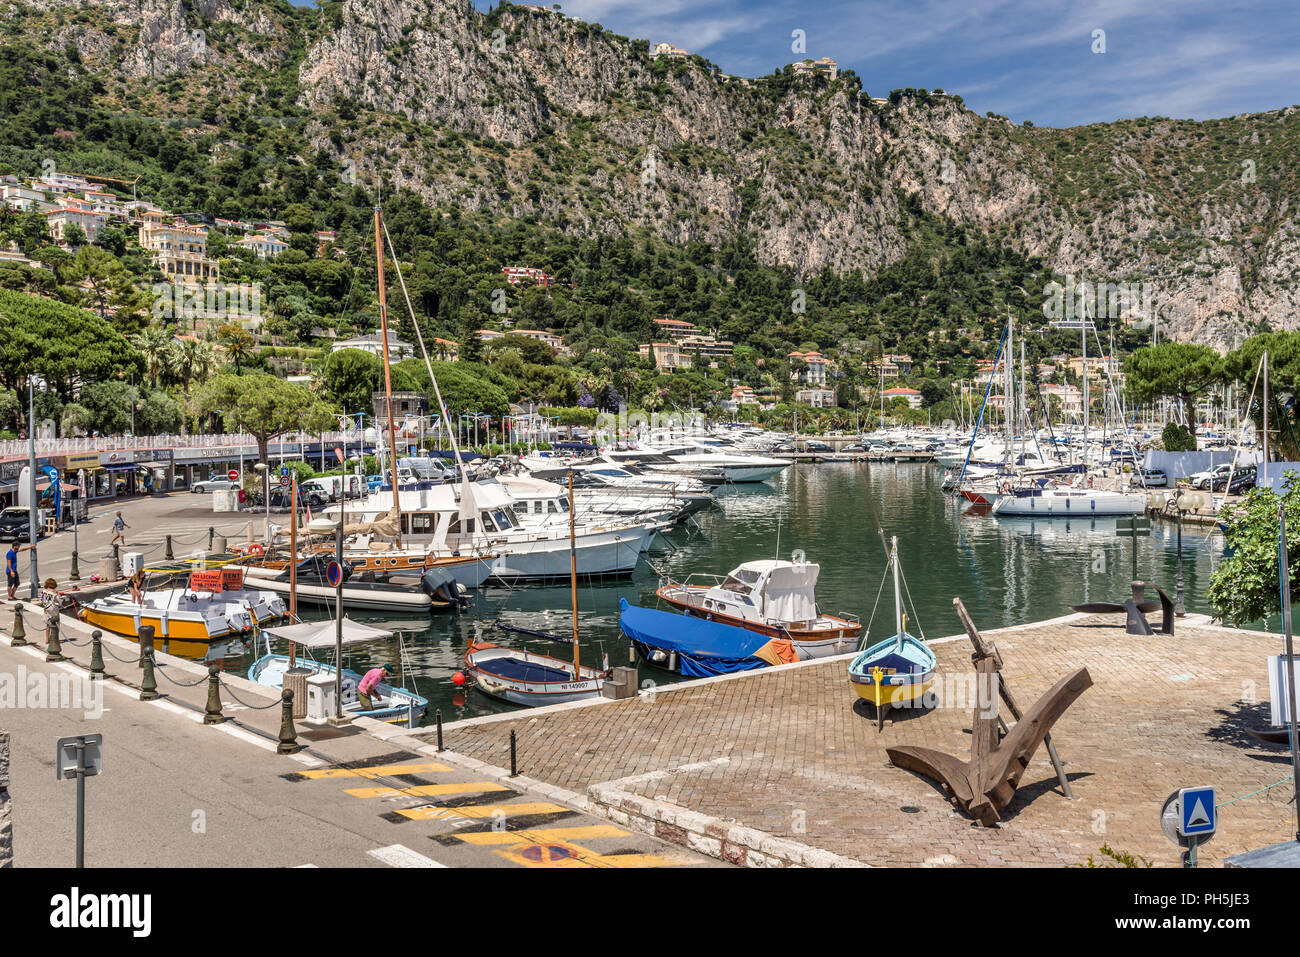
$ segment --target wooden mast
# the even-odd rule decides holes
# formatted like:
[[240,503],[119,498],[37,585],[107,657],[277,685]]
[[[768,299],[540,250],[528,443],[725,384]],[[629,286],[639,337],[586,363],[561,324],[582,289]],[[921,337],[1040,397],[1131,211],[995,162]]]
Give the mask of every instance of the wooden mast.
[[[297,560],[296,539],[297,520],[296,505],[298,491],[297,480],[297,471],[293,469],[291,483],[291,521],[290,542],[289,581],[290,585],[288,610],[290,623],[296,622],[296,564]],[[295,667],[296,659],[296,645],[292,640],[289,644],[289,668]]]
[[570,525],[571,590],[573,622],[573,653],[574,675],[575,681],[580,680],[580,655],[578,625],[576,564],[576,546],[573,487],[573,471],[570,467],[568,477],[568,482]]
[[392,405],[392,393],[384,263],[384,246],[382,235],[381,207],[377,205],[374,210],[375,235],[383,362],[384,367],[386,412],[389,426],[390,464],[394,506],[397,516],[396,543],[399,550],[402,546],[401,539],[401,516],[397,462],[397,450],[396,431]]

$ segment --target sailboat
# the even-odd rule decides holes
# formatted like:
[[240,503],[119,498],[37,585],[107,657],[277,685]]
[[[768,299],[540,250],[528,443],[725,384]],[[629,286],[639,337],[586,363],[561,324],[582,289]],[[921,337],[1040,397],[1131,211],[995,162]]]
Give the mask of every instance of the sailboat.
[[934,654],[922,641],[906,632],[906,616],[903,611],[900,590],[900,569],[896,537],[892,537],[889,564],[893,574],[897,631],[895,635],[867,648],[854,657],[849,666],[849,676],[858,697],[875,705],[878,730],[882,728],[885,714],[890,707],[906,706],[908,702],[921,698],[932,684],[936,661]]
[[543,654],[505,648],[489,642],[472,641],[465,654],[466,674],[480,691],[511,703],[530,707],[571,702],[600,696],[608,672],[581,665],[578,634],[576,550],[574,534],[572,472],[569,476],[571,563],[571,589],[573,613],[573,662]]

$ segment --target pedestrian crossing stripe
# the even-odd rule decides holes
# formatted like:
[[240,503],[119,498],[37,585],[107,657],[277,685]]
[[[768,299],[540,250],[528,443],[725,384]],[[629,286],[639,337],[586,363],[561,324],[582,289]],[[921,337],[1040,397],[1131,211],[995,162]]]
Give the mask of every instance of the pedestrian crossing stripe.
[[507,849],[497,849],[492,852],[502,858],[525,867],[534,868],[634,868],[670,866],[678,866],[673,860],[657,855],[641,853],[606,855],[563,840],[554,840],[543,843],[519,843]]
[[476,832],[453,835],[457,839],[467,843],[479,845],[514,844],[525,842],[546,842],[628,836],[628,832],[612,825],[598,824],[553,828],[527,829],[515,831],[492,831]]
[[392,764],[358,768],[334,767],[308,770],[297,773],[303,779],[315,780],[356,777],[371,779],[380,777],[451,771],[451,767],[438,763],[426,762],[424,763]]
[[382,787],[344,788],[345,793],[360,798],[376,798],[406,796],[416,797],[505,791],[510,789],[505,786],[492,782],[467,782],[463,783],[430,784],[401,788]]
[[474,819],[489,819],[498,814],[507,816],[515,815],[559,813],[570,812],[570,809],[548,802],[483,805],[471,805],[456,807],[448,807],[435,805],[426,807],[397,809],[396,813],[411,820],[422,820],[460,817]]

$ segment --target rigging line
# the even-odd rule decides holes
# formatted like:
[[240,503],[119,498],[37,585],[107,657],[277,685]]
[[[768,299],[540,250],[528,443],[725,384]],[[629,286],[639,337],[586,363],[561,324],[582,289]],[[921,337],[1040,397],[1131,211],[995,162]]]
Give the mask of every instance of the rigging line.
[[887,567],[882,577],[881,581],[868,623],[867,627],[859,644],[860,649],[865,647],[870,635],[870,631],[883,589],[885,582],[888,577],[889,570]]
[[[394,254],[394,265],[413,326],[439,406],[451,445],[463,479],[464,475],[464,465],[459,447],[450,427],[450,419],[436,377],[434,376],[421,331],[411,303],[398,257]],[[381,220],[385,242],[388,249],[393,251],[393,244],[387,228],[386,220]],[[394,459],[396,454],[394,449]]]

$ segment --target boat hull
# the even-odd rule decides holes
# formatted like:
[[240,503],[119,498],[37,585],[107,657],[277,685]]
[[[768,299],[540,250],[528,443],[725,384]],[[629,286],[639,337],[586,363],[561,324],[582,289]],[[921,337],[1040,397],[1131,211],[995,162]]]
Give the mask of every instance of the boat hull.
[[[367,717],[401,726],[413,727],[427,711],[427,699],[414,693],[380,682],[377,687],[380,697],[391,702],[388,706],[367,710],[361,709],[357,691],[362,676],[343,668],[341,679],[343,711],[352,716]],[[249,669],[248,679],[268,687],[279,689],[283,688],[283,676],[289,665],[289,657],[285,655],[267,654],[258,659]],[[306,668],[316,673],[336,674],[337,670],[333,665],[297,656],[294,666]]]
[[133,611],[106,609],[92,605],[83,606],[79,615],[82,621],[91,626],[138,642],[139,627],[147,625],[155,629],[155,646],[166,653],[190,659],[206,659],[215,648],[251,633],[251,628],[237,630],[224,623],[220,626],[211,626],[207,620],[178,613],[163,615],[159,612],[143,612],[137,618]]
[[605,675],[584,667],[575,680],[571,664],[549,656],[512,650],[488,643],[472,643],[467,651],[465,658],[467,672],[474,680],[474,686],[481,692],[512,704],[530,707],[567,703],[601,696]]
[[1078,494],[1074,495],[1033,495],[1023,496],[1003,495],[993,503],[992,514],[1010,516],[1061,517],[1123,516],[1144,514],[1146,507],[1146,496],[1142,494],[1096,495]]
[[785,638],[791,641],[801,660],[847,653],[856,647],[861,628],[859,623],[824,615],[832,624],[822,628],[802,629],[753,621],[712,610],[706,611],[696,603],[707,588],[666,583],[657,590],[657,597],[676,608],[694,617],[718,622],[775,638]]

